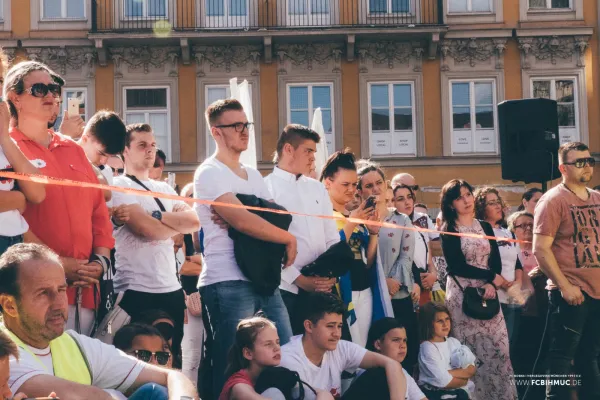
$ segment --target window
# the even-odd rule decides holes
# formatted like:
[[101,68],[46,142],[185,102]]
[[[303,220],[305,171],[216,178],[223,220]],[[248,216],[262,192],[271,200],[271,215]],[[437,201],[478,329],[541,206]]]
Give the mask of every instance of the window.
[[369,109],[370,147],[371,155],[389,155],[416,156],[416,145],[414,84],[411,82],[399,83],[369,83]]
[[369,0],[369,14],[378,14],[401,13],[406,13],[410,12],[410,4],[411,0]]
[[56,130],[59,128],[65,111],[67,111],[68,103],[68,98],[75,98],[79,99],[80,106],[79,107],[79,113],[81,117],[86,122],[88,118],[87,97],[87,89],[83,88],[63,88],[62,100],[61,108],[58,116],[54,126]]
[[[4,1],[6,0],[0,0],[0,22],[4,21]],[[9,1],[11,0],[7,0]]]
[[247,16],[248,0],[206,0],[206,12],[207,16],[212,17],[237,16]]
[[448,8],[450,13],[457,13],[480,12],[492,12],[492,7],[491,0],[448,0],[449,2]]
[[171,160],[171,143],[169,87],[132,87],[124,89],[123,97],[124,111],[124,117],[126,124],[137,123],[147,123],[152,127],[158,148],[162,150],[166,153],[168,162]]
[[329,4],[330,0],[288,0],[288,13],[291,15],[322,14],[329,14]]
[[572,9],[571,0],[529,0],[529,8],[532,9]]
[[124,12],[126,18],[146,18],[150,19],[157,18],[167,18],[167,0],[124,0],[125,14]]
[[479,80],[477,81],[450,81],[450,87],[452,130],[452,154],[477,153],[496,153],[496,105],[495,80]]
[[82,19],[86,18],[85,11],[85,0],[40,0],[42,3],[42,19],[46,20],[53,19]]
[[329,155],[335,152],[334,125],[333,104],[333,83],[327,83],[325,84],[289,84],[287,87],[287,103],[288,115],[287,119],[288,123],[293,123],[311,127],[313,120],[314,112],[317,108],[321,108],[325,138]]
[[578,109],[576,87],[576,82],[575,78],[558,78],[542,79],[536,78],[532,80],[532,93],[534,98],[543,98],[557,100],[557,105],[560,143],[561,145],[568,142],[580,140],[578,114]]

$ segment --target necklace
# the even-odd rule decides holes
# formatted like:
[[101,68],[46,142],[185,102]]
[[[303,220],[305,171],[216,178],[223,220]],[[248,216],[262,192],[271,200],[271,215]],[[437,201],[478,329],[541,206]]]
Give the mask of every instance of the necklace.
[[581,200],[583,201],[587,201],[589,200],[591,195],[587,187],[584,189],[586,189],[587,199],[583,199],[580,197],[564,183],[562,183],[563,186],[573,194]]

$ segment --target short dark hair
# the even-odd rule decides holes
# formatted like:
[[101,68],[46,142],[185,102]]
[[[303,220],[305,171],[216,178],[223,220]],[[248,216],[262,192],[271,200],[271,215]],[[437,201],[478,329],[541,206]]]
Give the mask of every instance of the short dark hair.
[[594,187],[593,190],[598,191],[600,191],[600,185],[598,185]]
[[7,333],[0,329],[0,360],[6,357],[11,356],[18,360],[19,358],[19,350],[17,345],[10,337]]
[[542,189],[535,187],[533,187],[529,189],[522,195],[522,199],[521,203],[518,208],[517,211],[521,211],[525,209],[525,208],[522,202],[524,200],[528,202],[531,200],[536,193],[543,193]]
[[[419,313],[419,317],[420,339],[424,341],[431,340],[434,336],[434,329],[435,315],[438,313],[446,313],[449,317],[452,325],[452,317],[448,308],[442,303],[428,302],[421,307]],[[451,324],[451,329],[450,331],[451,333],[453,328]]]
[[318,133],[308,127],[298,124],[288,124],[283,130],[277,143],[276,150],[274,158],[274,162],[278,162],[282,155],[283,148],[286,144],[290,144],[295,150],[304,140],[311,140],[318,144],[320,141],[320,137]]
[[105,152],[110,155],[114,155],[122,153],[124,149],[127,132],[125,125],[117,113],[107,110],[102,110],[95,113],[90,119],[86,125],[85,132],[91,135],[105,147]]
[[143,123],[133,123],[135,124],[130,124],[126,126],[125,145],[127,147],[129,147],[131,143],[132,138],[132,134],[136,132],[153,132],[152,128],[149,124]]
[[163,150],[159,149],[157,149],[156,156],[154,164],[154,168],[156,168],[158,167],[157,163],[158,159],[161,159],[163,162],[163,164],[166,164],[166,155]]
[[309,292],[303,302],[304,304],[304,320],[310,320],[313,324],[317,324],[319,320],[323,319],[326,314],[333,314],[344,315],[345,308],[344,304],[339,297],[331,293],[319,292]]
[[[45,260],[53,262],[62,266],[59,256],[51,249],[43,245],[31,243],[21,243],[10,246],[0,258],[0,294],[10,295],[19,300],[21,294],[18,285],[19,268],[24,262],[35,260]],[[0,312],[4,311],[0,305]]]
[[222,99],[214,102],[206,109],[205,114],[206,119],[209,126],[213,127],[217,122],[220,116],[227,111],[235,110],[236,111],[243,111],[243,106],[238,100],[234,99]]
[[428,208],[426,204],[422,203],[416,203],[415,205],[414,203],[414,208],[420,207],[425,209],[428,210]]
[[585,144],[581,142],[569,142],[565,143],[559,147],[558,152],[559,163],[562,164],[564,163],[567,157],[569,152],[574,151],[589,151],[589,147]]
[[124,326],[117,331],[113,339],[113,344],[116,348],[125,352],[129,351],[133,345],[133,340],[138,336],[154,336],[159,337],[166,343],[159,330],[151,325],[140,323],[131,323]]
[[345,150],[339,151],[334,152],[327,160],[322,170],[320,177],[321,182],[327,178],[332,178],[335,176],[339,169],[344,169],[349,170],[356,171],[356,161],[354,155],[348,147]]
[[366,346],[366,350],[377,352],[377,350],[375,347],[375,342],[378,340],[382,340],[389,331],[393,329],[405,329],[405,326],[398,321],[394,318],[388,317],[384,317],[372,323],[368,333],[368,338]]

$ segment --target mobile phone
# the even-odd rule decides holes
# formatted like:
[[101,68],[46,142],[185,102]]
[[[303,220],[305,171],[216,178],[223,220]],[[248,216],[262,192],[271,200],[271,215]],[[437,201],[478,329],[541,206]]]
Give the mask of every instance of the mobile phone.
[[67,113],[69,117],[77,116],[81,115],[79,113],[80,100],[76,98],[68,98],[68,104]]
[[176,184],[176,174],[173,172],[168,172],[167,181],[168,184],[173,188],[175,188]]
[[367,200],[365,204],[365,209],[368,209],[374,207],[376,203],[376,197],[374,196],[370,196]]

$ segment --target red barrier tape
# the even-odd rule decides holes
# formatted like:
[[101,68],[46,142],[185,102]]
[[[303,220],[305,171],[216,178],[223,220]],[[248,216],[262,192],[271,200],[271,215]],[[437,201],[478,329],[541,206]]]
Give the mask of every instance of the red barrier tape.
[[357,218],[341,217],[330,215],[314,215],[288,211],[275,210],[271,209],[219,202],[189,198],[170,194],[148,191],[140,189],[125,188],[95,183],[75,181],[67,179],[47,177],[47,176],[4,171],[0,171],[0,177],[18,180],[23,180],[38,183],[71,187],[83,187],[114,191],[123,193],[156,198],[162,198],[174,200],[191,201],[201,204],[211,205],[275,213],[327,219],[348,221],[353,223],[420,232],[441,234],[464,237],[502,241],[517,243],[531,243],[529,242],[506,238],[500,238],[493,236],[463,233],[443,232],[424,228],[399,226],[391,223],[358,219]]

